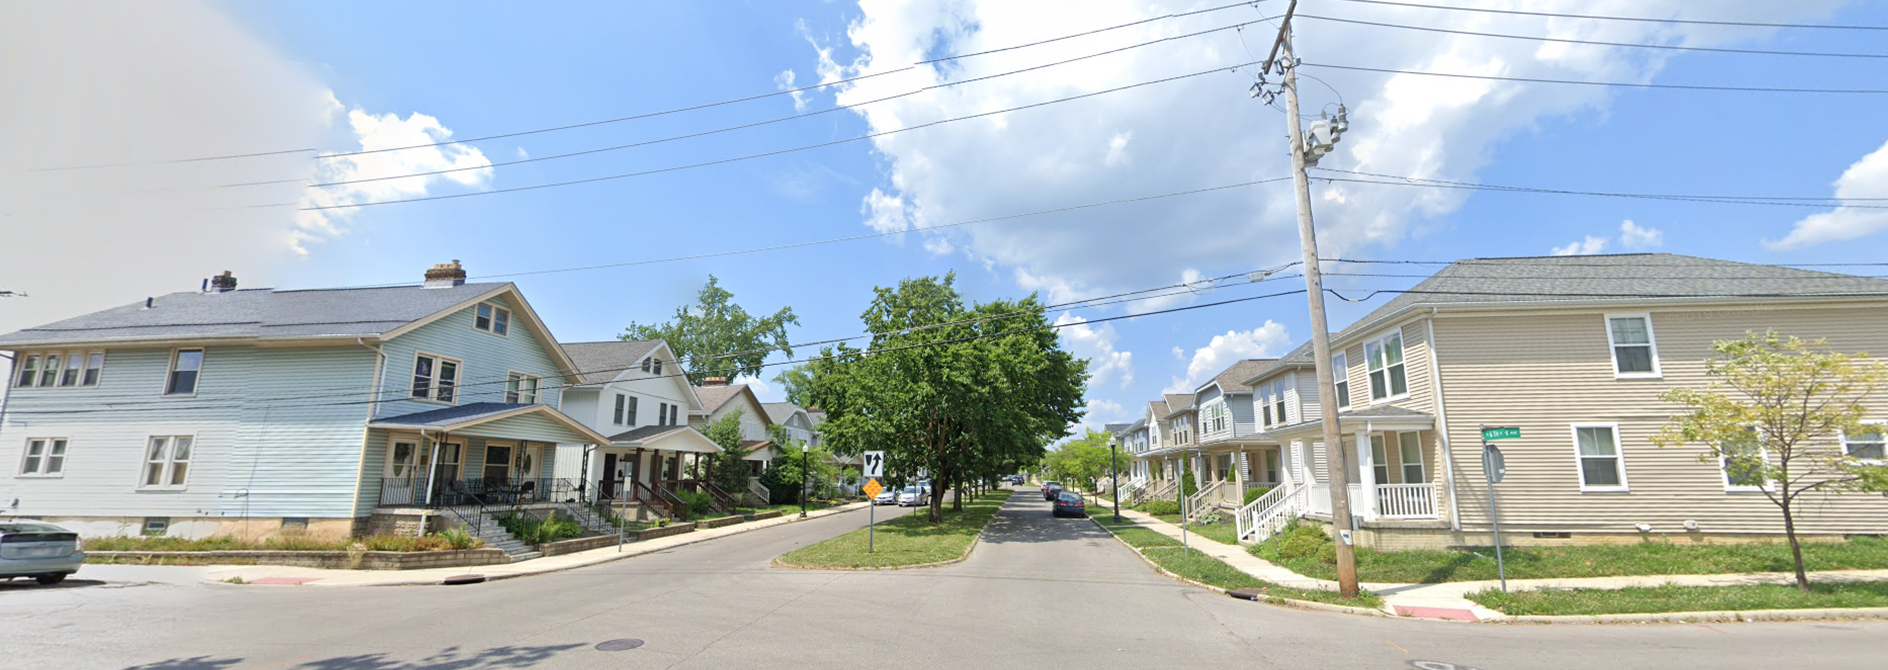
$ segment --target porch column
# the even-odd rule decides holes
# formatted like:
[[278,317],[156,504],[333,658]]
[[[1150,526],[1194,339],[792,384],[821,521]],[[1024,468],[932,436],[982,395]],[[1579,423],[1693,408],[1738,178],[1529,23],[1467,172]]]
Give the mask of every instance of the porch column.
[[1358,471],[1358,481],[1362,485],[1364,502],[1360,507],[1366,520],[1374,520],[1377,514],[1376,485],[1374,478],[1374,468],[1376,464],[1372,459],[1372,450],[1370,440],[1370,428],[1367,423],[1365,428],[1356,434]]
[[1233,472],[1238,494],[1235,498],[1243,503],[1245,491],[1247,487],[1249,465],[1244,445],[1239,445],[1233,464]]

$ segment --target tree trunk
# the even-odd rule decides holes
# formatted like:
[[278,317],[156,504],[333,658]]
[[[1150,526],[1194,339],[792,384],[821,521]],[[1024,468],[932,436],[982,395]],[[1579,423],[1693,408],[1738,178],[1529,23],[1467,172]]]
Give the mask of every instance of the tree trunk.
[[937,472],[932,472],[932,494],[929,500],[929,520],[933,523],[941,522],[942,514],[942,500],[947,484],[942,481]]
[[1799,540],[1794,527],[1793,515],[1790,503],[1788,500],[1781,506],[1783,515],[1786,533],[1793,556],[1796,585],[1802,592],[1809,592],[1810,588],[1806,573],[1804,560]]

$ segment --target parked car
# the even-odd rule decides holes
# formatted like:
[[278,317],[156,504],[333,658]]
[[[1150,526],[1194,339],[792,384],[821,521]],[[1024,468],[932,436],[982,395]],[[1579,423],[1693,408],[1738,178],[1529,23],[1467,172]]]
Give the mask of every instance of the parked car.
[[78,534],[54,525],[27,521],[0,522],[0,581],[21,577],[31,577],[43,585],[57,584],[78,570],[86,558]]
[[872,501],[872,505],[887,505],[896,504],[897,500],[897,492],[888,488],[880,492]]
[[923,491],[917,486],[907,486],[898,493],[896,500],[897,506],[919,506],[926,503],[927,499]]
[[1073,492],[1062,491],[1056,498],[1053,504],[1052,511],[1052,517],[1061,517],[1067,515],[1086,517],[1085,503],[1081,495]]
[[920,488],[922,493],[922,494],[928,497],[933,492],[930,480],[924,480],[917,483]]
[[1057,496],[1064,491],[1063,485],[1059,482],[1050,481],[1044,483],[1042,490],[1045,501],[1052,501],[1056,500]]

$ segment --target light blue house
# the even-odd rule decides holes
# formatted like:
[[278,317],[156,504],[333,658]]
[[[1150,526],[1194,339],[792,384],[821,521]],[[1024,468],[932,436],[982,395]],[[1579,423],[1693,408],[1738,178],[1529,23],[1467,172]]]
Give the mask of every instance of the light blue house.
[[390,531],[417,518],[414,509],[449,505],[472,496],[504,495],[519,500],[563,495],[551,473],[557,445],[608,444],[607,438],[557,409],[572,363],[512,283],[469,284],[456,261],[427,270],[423,286],[312,290],[237,289],[229,273],[211,279],[202,291],[167,295],[1,336],[0,347],[13,355],[7,399],[0,412],[0,516],[41,518],[91,535],[150,534],[260,538],[286,531],[333,537]]

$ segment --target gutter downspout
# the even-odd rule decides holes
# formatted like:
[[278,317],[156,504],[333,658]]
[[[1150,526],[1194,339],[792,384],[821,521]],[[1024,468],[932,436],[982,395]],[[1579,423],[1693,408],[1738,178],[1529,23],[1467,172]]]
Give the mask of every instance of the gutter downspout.
[[1430,318],[1426,322],[1428,338],[1430,375],[1435,402],[1437,418],[1437,435],[1439,446],[1442,451],[1444,479],[1449,492],[1449,501],[1452,531],[1458,532],[1462,530],[1455,481],[1455,472],[1448,435],[1448,425],[1443,393],[1439,374],[1438,351],[1433,325],[1437,309],[1431,306]]
[[379,344],[367,345],[362,337],[356,337],[356,344],[374,351],[376,355],[373,378],[370,385],[371,393],[363,425],[363,433],[360,456],[356,473],[356,484],[350,509],[350,516],[358,515],[367,464],[366,459],[371,431],[368,425],[372,423],[382,389],[385,355]]

